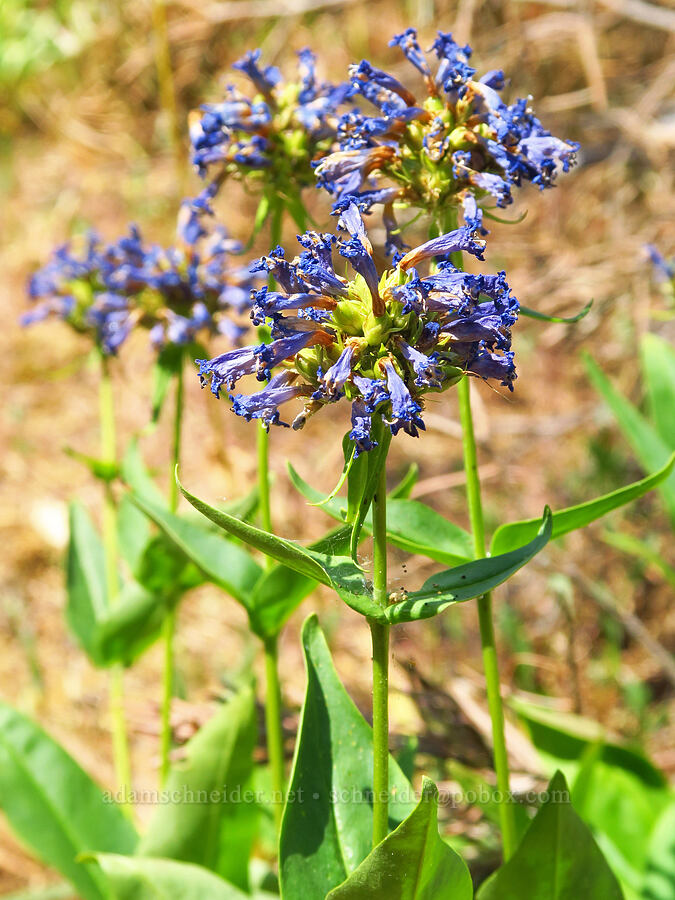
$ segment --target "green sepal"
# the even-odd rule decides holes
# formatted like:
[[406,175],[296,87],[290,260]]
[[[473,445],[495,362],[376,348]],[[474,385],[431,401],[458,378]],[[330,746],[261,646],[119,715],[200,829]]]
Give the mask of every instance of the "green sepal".
[[[590,501],[552,513],[552,539],[559,537],[571,531],[584,527],[593,521],[645,494],[670,476],[675,465],[675,453],[665,465],[653,474],[639,481]],[[531,519],[504,524],[498,528],[492,538],[491,547],[491,554],[503,553],[510,550],[528,540],[535,534],[539,523],[537,519]]]

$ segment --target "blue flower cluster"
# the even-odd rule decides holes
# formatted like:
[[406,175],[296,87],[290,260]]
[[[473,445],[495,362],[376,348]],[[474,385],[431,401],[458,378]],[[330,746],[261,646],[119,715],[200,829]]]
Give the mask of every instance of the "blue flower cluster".
[[[377,110],[374,114],[353,109],[342,116],[339,127],[340,148],[315,165],[319,185],[338,198],[353,195],[364,212],[376,204],[383,204],[391,252],[401,248],[393,209],[395,204],[422,209],[439,222],[449,206],[466,207],[468,195],[479,200],[489,196],[499,208],[512,202],[512,188],[531,181],[542,189],[551,186],[559,168],[566,172],[574,162],[578,144],[553,137],[530,110],[527,98],[508,105],[499,97],[505,83],[503,71],[494,70],[475,80],[476,70],[470,65],[471,47],[457,45],[451,34],[440,32],[431,49],[436,58],[435,72],[419,45],[415,29],[409,28],[389,43],[398,46],[422,77],[426,96],[420,98],[395,77],[363,60],[349,69],[353,92],[371,103]],[[482,211],[473,203],[464,222],[482,228]]]
[[131,225],[128,235],[111,244],[103,244],[93,232],[89,235],[80,253],[67,244],[57,248],[47,265],[35,273],[29,281],[28,293],[35,306],[22,317],[22,324],[28,325],[55,315],[66,321],[77,331],[90,334],[105,354],[115,355],[135,326],[148,328],[152,345],[159,350],[168,343],[182,345],[193,341],[200,332],[223,333],[235,341],[244,333],[250,306],[250,292],[260,281],[245,268],[234,264],[230,256],[241,248],[218,227],[207,229],[204,225],[206,200],[184,202],[179,215],[177,244],[166,248],[145,243],[138,228]]
[[[512,296],[504,273],[485,275],[468,274],[443,261],[433,273],[421,278],[415,267],[425,260],[465,250],[481,259],[485,242],[474,239],[466,226],[429,241],[402,257],[397,265],[379,274],[358,205],[346,199],[339,212],[338,234],[307,232],[297,238],[303,249],[298,257],[289,262],[279,246],[252,268],[270,273],[279,289],[263,288],[255,293],[251,316],[255,324],[270,323],[273,341],[238,349],[209,360],[198,360],[200,380],[218,397],[223,387],[231,393],[241,378],[252,375],[267,384],[256,393],[231,395],[234,413],[269,424],[285,425],[279,407],[297,399],[304,405],[292,418],[292,428],[302,428],[309,416],[344,397],[351,403],[352,437],[358,453],[374,447],[371,431],[372,416],[379,413],[395,435],[400,429],[415,437],[424,426],[422,416],[425,393],[446,390],[467,373],[487,379],[495,379],[510,388],[515,377],[510,331],[518,316],[518,301]],[[340,275],[333,264],[333,250],[348,260],[354,273],[350,280]]]
[[193,151],[193,162],[202,176],[214,170],[217,184],[230,175],[250,178],[257,175],[285,190],[302,187],[314,183],[310,162],[326,154],[335,144],[339,108],[351,91],[348,84],[334,85],[318,81],[315,69],[315,55],[307,48],[299,52],[299,79],[295,82],[283,82],[278,68],[259,66],[260,50],[249,52],[233,66],[249,78],[255,89],[254,97],[248,97],[231,84],[227,86],[225,99],[220,103],[204,105],[190,117],[190,134]]

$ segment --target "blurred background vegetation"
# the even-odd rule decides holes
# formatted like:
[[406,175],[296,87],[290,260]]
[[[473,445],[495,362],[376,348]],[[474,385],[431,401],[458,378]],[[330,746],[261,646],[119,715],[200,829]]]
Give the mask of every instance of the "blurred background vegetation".
[[[645,470],[602,398],[591,386],[582,347],[623,396],[644,407],[639,345],[648,331],[672,342],[675,332],[669,301],[657,289],[643,247],[649,241],[671,256],[675,247],[675,10],[640,0],[508,0],[441,2],[430,0],[174,0],[166,8],[182,150],[187,158],[187,112],[202,102],[218,100],[231,63],[247,49],[260,45],[266,61],[291,69],[294,50],[311,45],[327,78],[341,80],[349,62],[366,57],[396,73],[402,61],[387,45],[390,35],[414,23],[425,46],[439,27],[472,44],[479,69],[504,68],[512,97],[533,93],[536,111],[553,133],[582,142],[580,165],[551,192],[523,191],[508,216],[529,213],[517,230],[495,223],[488,258],[492,270],[504,268],[521,303],[549,313],[573,314],[594,298],[592,312],[575,326],[521,321],[513,332],[519,376],[512,398],[481,387],[475,411],[488,524],[540,514],[543,505],[567,506],[634,480]],[[96,509],[99,488],[63,447],[89,452],[97,448],[96,376],[78,339],[56,323],[22,332],[16,322],[24,307],[26,278],[58,242],[92,224],[109,240],[136,220],[152,240],[169,241],[179,200],[199,189],[196,175],[176,173],[170,119],[159,102],[151,0],[1,1],[0,6],[0,282],[7,319],[1,332],[0,373],[5,389],[0,421],[2,500],[0,516],[0,695],[37,719],[104,785],[112,785],[104,673],[93,670],[63,628],[63,552],[67,540],[66,501],[75,494]],[[535,698],[559,716],[575,712],[601,723],[606,734],[641,746],[668,777],[675,775],[674,675],[668,656],[675,642],[672,527],[662,498],[657,492],[547,550],[496,595],[503,678],[522,702]],[[468,603],[439,619],[397,628],[393,650],[392,728],[403,756],[415,750],[406,736],[419,733],[418,760],[444,784],[462,778],[457,762],[480,771],[489,760],[475,607]],[[191,593],[181,606],[178,646],[182,702],[176,706],[176,737],[185,740],[210,712],[214,699],[250,665],[254,650],[240,608],[207,585]],[[235,497],[254,481],[254,430],[201,391],[196,377],[189,383],[183,481],[202,497]],[[320,510],[308,509],[287,483],[286,458],[316,487],[331,489],[342,461],[337,431],[317,419],[300,434],[273,431],[274,519],[281,534],[309,539],[327,524]],[[466,527],[460,433],[451,391],[429,406],[427,437],[395,441],[394,475],[416,459],[422,474],[413,493]],[[137,787],[155,787],[161,647],[154,647],[127,676],[128,706]],[[317,602],[342,677],[361,709],[368,710],[368,636],[355,614],[320,592]],[[143,429],[149,418],[152,356],[144,337],[136,336],[115,367],[123,441]],[[54,878],[28,857],[0,823],[0,895],[49,883]],[[297,634],[305,609],[295,615],[281,640],[290,752],[305,680]],[[244,239],[249,235],[257,201],[237,186],[228,187],[219,209],[231,235]],[[538,785],[543,777],[528,744],[511,737],[515,787]],[[161,479],[168,479],[169,436],[162,424],[143,438],[144,453]],[[488,832],[478,812],[446,809],[448,831],[479,842]],[[392,580],[422,579],[426,562],[393,560]],[[325,218],[325,203],[309,195],[319,223]],[[250,254],[267,250],[260,240]]]

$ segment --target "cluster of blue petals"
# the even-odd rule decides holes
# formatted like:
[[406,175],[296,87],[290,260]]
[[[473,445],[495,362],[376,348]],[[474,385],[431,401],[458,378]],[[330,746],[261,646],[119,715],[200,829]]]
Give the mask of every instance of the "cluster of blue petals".
[[205,228],[204,198],[183,203],[178,222],[178,240],[174,246],[166,247],[146,243],[137,227],[132,225],[126,235],[114,243],[104,244],[95,233],[90,233],[80,254],[67,244],[56,249],[48,263],[29,278],[28,293],[35,306],[22,317],[22,324],[29,325],[55,315],[65,320],[78,331],[91,333],[104,353],[114,356],[135,327],[148,328],[152,345],[159,350],[167,344],[186,345],[205,329],[213,333],[222,333],[235,341],[245,332],[246,317],[241,324],[235,320],[248,315],[251,290],[260,282],[248,269],[237,264],[232,255],[241,248],[228,238],[224,228]]
[[467,194],[490,198],[501,208],[512,202],[512,189],[530,181],[543,189],[552,185],[558,169],[566,172],[574,162],[579,144],[554,137],[530,110],[528,99],[519,99],[509,105],[499,96],[505,82],[503,71],[494,69],[476,80],[476,70],[470,65],[471,47],[457,45],[451,34],[440,32],[431,49],[436,62],[433,66],[419,45],[415,29],[409,28],[389,43],[398,46],[423,79],[427,95],[421,100],[395,77],[364,60],[350,68],[352,90],[376,107],[375,113],[352,109],[341,117],[338,134],[341,148],[316,164],[318,185],[337,197],[354,196],[363,212],[378,204],[391,207],[394,201],[433,212],[434,207],[460,201]]
[[[462,272],[447,261],[440,263],[434,273],[421,278],[415,267],[423,261],[463,250],[480,258],[484,244],[473,239],[467,226],[437,237],[403,256],[398,265],[379,276],[361,213],[355,203],[344,201],[338,222],[338,234],[307,232],[298,238],[303,252],[290,262],[279,246],[251,268],[271,274],[278,288],[255,291],[251,315],[254,324],[268,323],[273,341],[231,351],[209,360],[198,360],[200,380],[218,397],[225,387],[238,416],[301,429],[308,417],[326,405],[347,398],[352,406],[352,431],[357,453],[373,449],[372,416],[378,413],[394,434],[401,430],[416,437],[423,428],[423,399],[426,392],[444,390],[468,372],[485,379],[494,379],[511,389],[515,375],[510,331],[518,316],[518,301],[512,296],[504,273],[484,276]],[[252,394],[233,394],[239,380],[251,375],[267,385]],[[302,400],[303,408],[289,423],[282,420],[280,407],[291,400]],[[338,273],[333,263],[333,250],[348,261],[355,274],[350,281]]]
[[[295,177],[305,184],[312,183],[312,174],[308,164],[311,159],[329,149],[336,136],[339,108],[351,91],[348,84],[332,85],[318,80],[315,67],[315,55],[306,48],[298,52],[299,81],[295,84],[285,84],[277,67],[260,65],[260,50],[249,52],[233,66],[249,78],[255,90],[254,97],[248,97],[232,85],[227,85],[225,99],[219,103],[202,105],[201,110],[190,118],[190,137],[193,151],[192,160],[201,175],[205,176],[214,166],[218,171],[217,178],[235,171],[245,175],[257,170],[266,170],[277,176],[293,168]],[[295,132],[303,136],[301,141],[287,140]],[[303,168],[292,167],[294,153]]]

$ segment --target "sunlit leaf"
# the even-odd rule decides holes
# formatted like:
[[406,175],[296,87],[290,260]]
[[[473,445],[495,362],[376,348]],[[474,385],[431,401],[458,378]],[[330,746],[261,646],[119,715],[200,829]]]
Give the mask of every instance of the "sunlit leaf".
[[168,860],[100,853],[95,857],[104,873],[115,900],[247,900],[248,895],[215,874],[197,865]]
[[[675,465],[675,454],[673,454],[665,465],[644,479],[594,499],[563,510],[554,511],[552,515],[552,538],[557,538],[569,532],[583,527],[612,511],[638,498],[659,485],[670,476]],[[516,547],[533,537],[539,525],[539,520],[531,519],[506,524],[499,527],[492,538],[491,547],[491,554],[503,553]]]
[[106,799],[102,791],[71,757],[37,725],[0,700],[0,807],[13,831],[44,863],[56,869],[73,884],[79,894],[87,900],[106,900],[108,893],[105,879],[96,865],[86,864],[77,860],[81,853],[102,851],[128,854],[133,852],[137,839],[133,827],[116,803]]
[[420,802],[410,815],[372,851],[344,883],[330,892],[325,900],[359,900],[366,897],[376,900],[471,900],[473,893],[472,881],[468,869],[460,856],[439,837],[437,817],[438,790],[432,781],[424,778]]

